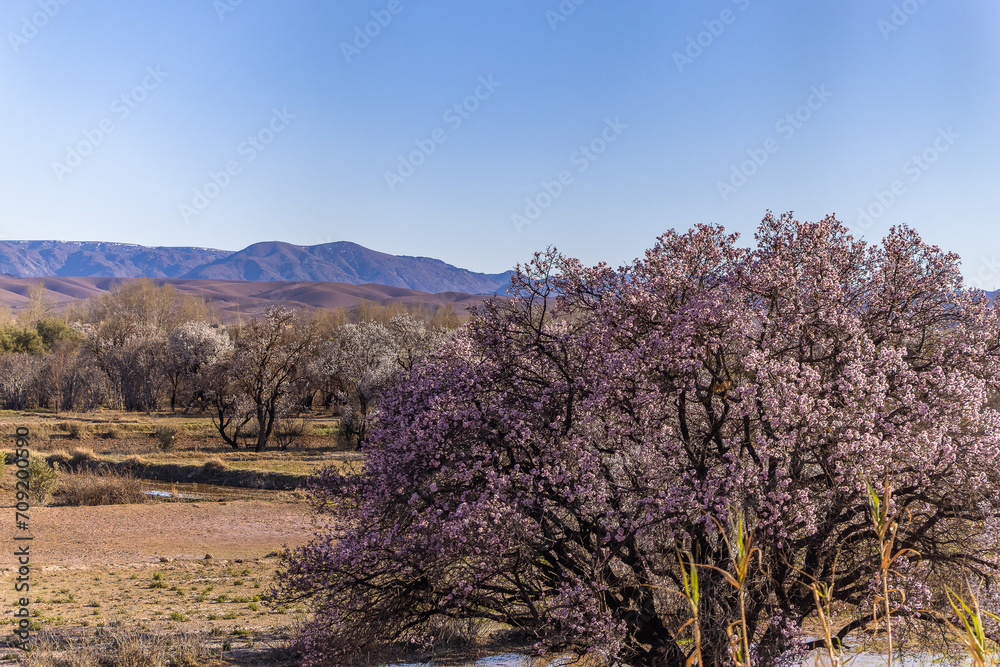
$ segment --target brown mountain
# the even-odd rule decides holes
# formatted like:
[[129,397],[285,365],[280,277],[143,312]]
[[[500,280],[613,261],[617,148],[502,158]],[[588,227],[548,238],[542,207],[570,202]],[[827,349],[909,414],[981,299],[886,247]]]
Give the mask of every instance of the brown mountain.
[[[237,313],[252,315],[262,313],[269,305],[281,305],[295,309],[332,308],[341,307],[354,308],[364,300],[385,303],[423,304],[433,307],[451,305],[457,314],[463,314],[467,306],[475,306],[482,303],[484,296],[453,292],[433,294],[410,289],[380,285],[356,285],[340,283],[293,281],[241,281],[198,279],[155,279],[157,285],[169,283],[181,294],[188,294],[213,300],[223,317],[227,319]],[[29,303],[28,289],[32,284],[41,283],[47,288],[47,297],[56,308],[75,301],[101,295],[127,279],[96,277],[49,277],[45,278],[0,278],[0,302],[16,310]]]
[[279,242],[257,243],[237,252],[191,247],[150,247],[128,244],[93,242],[29,241],[0,241],[0,274],[18,278],[57,277],[135,277],[228,280],[336,282],[358,285],[372,283],[433,293],[452,291],[473,294],[503,293],[509,282],[509,273],[487,274],[471,272],[432,258],[396,256],[371,250],[350,242],[339,242],[310,246],[301,246]]

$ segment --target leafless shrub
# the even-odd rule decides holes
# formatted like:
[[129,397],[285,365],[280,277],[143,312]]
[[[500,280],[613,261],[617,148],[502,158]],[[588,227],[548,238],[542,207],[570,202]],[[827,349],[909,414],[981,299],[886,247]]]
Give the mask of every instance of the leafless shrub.
[[274,441],[279,450],[285,450],[306,434],[306,422],[300,419],[294,420],[283,418],[277,421],[274,428],[273,435]]
[[207,474],[217,474],[225,471],[226,467],[225,463],[216,456],[205,461],[202,467],[202,471]]
[[42,632],[33,639],[31,650],[19,657],[19,667],[191,667],[203,664],[211,655],[203,636],[190,633],[184,633],[168,636],[143,632],[134,627],[113,623],[107,628],[100,629],[94,636],[75,641],[51,632]]
[[141,458],[135,455],[129,455],[124,461],[124,463],[129,470],[133,470],[140,467],[144,467],[145,463]]
[[102,660],[115,667],[143,667],[162,664],[167,660],[166,642],[165,638],[151,633],[145,633],[133,627],[127,626],[119,626],[108,629],[104,629],[95,636],[103,644],[101,648]]
[[139,480],[131,474],[122,474],[103,469],[95,472],[84,472],[63,475],[58,490],[54,496],[55,504],[69,506],[88,506],[144,503],[148,500]]
[[95,646],[89,644],[75,645],[66,639],[47,631],[43,631],[34,638],[30,651],[20,656],[18,663],[19,667],[103,667],[102,663]]

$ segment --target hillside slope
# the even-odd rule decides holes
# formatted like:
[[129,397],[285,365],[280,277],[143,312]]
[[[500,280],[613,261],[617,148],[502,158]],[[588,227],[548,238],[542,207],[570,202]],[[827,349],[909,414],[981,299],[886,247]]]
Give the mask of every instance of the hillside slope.
[[509,283],[509,273],[487,274],[472,272],[432,258],[399,256],[378,252],[350,242],[338,242],[307,246],[278,242],[257,243],[239,251],[186,247],[151,247],[129,244],[92,242],[33,241],[0,241],[0,274],[14,278],[65,277],[142,277],[170,279],[337,282],[359,285],[371,283],[435,293],[452,291],[473,294],[503,293]]

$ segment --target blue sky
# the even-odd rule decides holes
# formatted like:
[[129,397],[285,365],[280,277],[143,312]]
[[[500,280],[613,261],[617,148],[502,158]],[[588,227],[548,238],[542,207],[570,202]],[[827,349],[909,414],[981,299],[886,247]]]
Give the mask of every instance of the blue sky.
[[962,254],[967,279],[989,289],[1000,286],[1000,233],[994,200],[1000,169],[1000,5],[990,0],[852,0],[766,3],[759,0],[717,0],[694,3],[593,0],[360,0],[356,1],[190,0],[148,4],[106,0],[5,0],[0,7],[0,199],[0,238],[86,240],[235,249],[268,239],[308,245],[345,239],[392,254],[432,256],[476,271],[501,272],[551,244],[587,262],[630,262],[666,230],[711,221],[742,233],[747,242],[767,209],[813,220],[833,212],[868,239],[880,239],[892,224],[908,223],[930,241]]

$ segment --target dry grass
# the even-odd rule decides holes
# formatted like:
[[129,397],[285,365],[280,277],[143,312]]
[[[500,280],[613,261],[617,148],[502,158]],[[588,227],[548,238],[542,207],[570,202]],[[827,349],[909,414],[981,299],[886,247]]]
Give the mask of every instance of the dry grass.
[[31,606],[38,629],[33,631],[34,651],[21,656],[19,665],[30,667],[89,667],[179,665],[286,665],[293,657],[305,609],[291,606],[273,609],[261,599],[279,564],[275,557],[245,560],[173,560],[168,563],[97,566],[84,569],[47,568],[40,575]]
[[70,638],[59,633],[43,632],[33,642],[32,650],[24,655],[18,663],[24,667],[127,667],[192,666],[205,665],[211,653],[206,644],[206,638],[188,633],[182,633],[172,637],[143,631],[131,624],[116,622],[106,629],[100,629],[90,637]]
[[59,487],[54,496],[54,504],[70,506],[86,506],[128,504],[137,504],[147,502],[148,496],[144,493],[140,480],[130,474],[121,474],[106,470],[101,470],[94,472],[84,472],[65,474],[61,477]]

